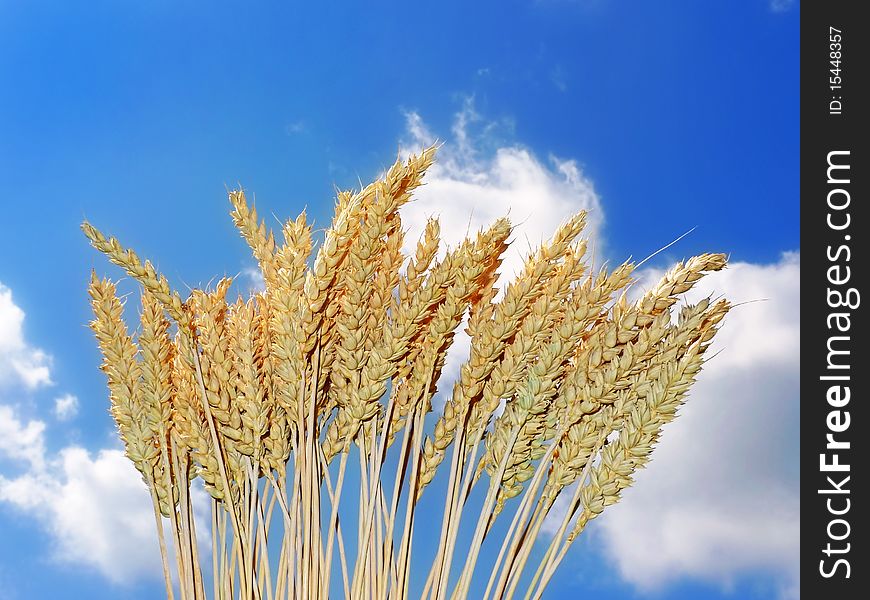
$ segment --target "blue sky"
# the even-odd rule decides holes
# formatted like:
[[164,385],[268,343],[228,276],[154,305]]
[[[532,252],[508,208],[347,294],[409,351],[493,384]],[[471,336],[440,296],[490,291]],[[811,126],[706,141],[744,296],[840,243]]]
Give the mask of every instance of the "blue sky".
[[[50,489],[73,493],[75,464],[97,472],[112,461],[100,451],[116,447],[97,350],[85,325],[90,317],[85,290],[89,270],[119,275],[87,246],[77,226],[85,217],[154,260],[178,287],[208,282],[215,274],[242,272],[253,264],[227,217],[226,186],[245,185],[263,215],[295,216],[305,205],[319,224],[330,217],[334,187],[352,187],[377,175],[399,151],[434,137],[444,141],[445,166],[434,175],[432,190],[479,175],[469,198],[520,198],[479,210],[510,214],[545,227],[569,204],[595,208],[601,252],[607,258],[644,257],[694,226],[695,232],[652,262],[653,269],[698,251],[726,251],[737,266],[710,284],[736,301],[768,299],[735,317],[722,367],[731,369],[727,398],[711,373],[706,407],[684,418],[704,424],[750,394],[759,412],[776,418],[782,435],[775,437],[738,422],[693,466],[708,471],[725,450],[737,452],[761,501],[742,495],[724,507],[700,493],[686,509],[702,523],[752,522],[763,510],[778,517],[762,534],[725,540],[717,524],[697,539],[688,530],[672,549],[655,529],[635,543],[646,550],[626,564],[624,527],[640,518],[628,502],[619,519],[596,528],[571,552],[551,597],[646,598],[777,598],[796,594],[796,539],[797,425],[796,357],[778,355],[796,333],[799,250],[798,4],[780,1],[619,3],[609,0],[338,4],[193,2],[14,3],[0,0],[0,175],[5,232],[0,237],[0,320],[0,411],[0,434],[31,441],[27,457],[0,442],[0,489],[38,469]],[[101,543],[97,533],[83,540],[55,501],[36,496],[25,502],[19,486],[17,500],[0,495],[0,598],[149,598],[160,596],[160,580],[132,569],[124,581],[108,581],[87,545]],[[760,326],[768,330],[769,351],[748,367],[741,350],[752,347]],[[55,401],[68,393],[77,398],[78,414],[57,415]],[[525,200],[504,171],[510,167],[528,175]],[[650,478],[634,504],[662,496]],[[672,437],[691,446],[693,437],[676,422]],[[437,199],[420,201],[424,210],[439,211]],[[677,440],[661,457],[679,454]]]

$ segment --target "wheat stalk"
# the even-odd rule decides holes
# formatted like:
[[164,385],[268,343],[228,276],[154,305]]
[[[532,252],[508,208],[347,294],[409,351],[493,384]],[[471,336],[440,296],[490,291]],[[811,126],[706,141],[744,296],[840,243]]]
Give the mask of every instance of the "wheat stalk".
[[[401,212],[434,159],[434,147],[393,165],[381,179],[359,190],[338,193],[334,217],[316,250],[305,214],[285,222],[279,243],[240,190],[230,192],[231,216],[262,271],[266,290],[228,301],[233,281],[224,278],[212,289],[195,289],[185,301],[151,264],[86,222],[82,228],[92,244],[143,287],[139,334],[130,334],[123,318],[124,305],[111,281],[93,276],[89,287],[95,318],[92,324],[104,359],[111,409],[128,456],[142,476],[152,498],[168,597],[221,599],[408,598],[413,583],[427,599],[466,598],[489,576],[484,598],[512,598],[526,580],[526,598],[540,598],[574,539],[631,484],[634,472],[647,463],[665,424],[674,418],[730,305],[723,300],[684,307],[673,322],[671,308],[705,273],[725,267],[723,254],[703,254],[678,264],[634,303],[627,300],[634,264],[591,273],[585,257],[584,213],[577,214],[528,257],[523,269],[498,297],[498,271],[512,231],[504,218],[439,256],[439,221],[429,220],[412,256],[404,257]],[[439,471],[445,471],[444,513],[428,573],[413,571],[414,537],[421,497]],[[472,350],[431,430],[425,428],[448,350],[465,318]],[[201,552],[193,519],[191,484],[198,477],[212,499],[211,554]],[[547,517],[561,522],[534,571],[527,568]],[[493,522],[506,513],[511,523],[500,539],[491,540]],[[557,498],[571,495],[565,514],[554,514]],[[173,556],[163,538],[164,519],[172,532]],[[485,488],[482,502],[471,492],[480,481]],[[348,530],[356,529],[355,548],[347,544]],[[356,527],[347,525],[355,508]]]

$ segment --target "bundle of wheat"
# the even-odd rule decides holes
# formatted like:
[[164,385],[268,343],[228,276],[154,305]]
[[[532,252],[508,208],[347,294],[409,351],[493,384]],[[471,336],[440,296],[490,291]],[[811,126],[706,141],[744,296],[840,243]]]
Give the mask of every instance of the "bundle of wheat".
[[[103,354],[113,415],[129,456],[151,493],[169,599],[174,597],[173,568],[181,598],[206,598],[203,570],[211,570],[213,598],[328,598],[331,591],[347,598],[407,598],[410,584],[415,521],[420,500],[450,449],[440,536],[428,575],[420,573],[421,598],[468,598],[475,575],[489,576],[483,598],[513,598],[523,584],[526,598],[539,598],[577,535],[631,484],[634,471],[645,466],[665,424],[672,420],[700,369],[708,347],[730,305],[724,299],[687,306],[672,320],[671,307],[707,272],[724,268],[725,256],[707,253],[674,266],[654,288],[632,303],[626,297],[635,264],[590,272],[581,235],[586,214],[577,214],[529,257],[519,275],[499,293],[495,282],[512,227],[505,218],[439,255],[439,221],[430,219],[412,257],[404,257],[400,211],[435,158],[434,147],[393,165],[382,179],[358,191],[339,193],[333,220],[316,252],[305,213],[285,224],[279,244],[240,190],[230,193],[233,220],[258,260],[266,290],[229,302],[230,279],[182,299],[152,265],[87,223],[82,228],[93,245],[142,285],[141,327],[131,336],[123,319],[123,304],[112,282],[92,276],[93,328]],[[472,348],[431,432],[423,428],[453,337],[465,318]],[[211,556],[201,556],[189,486],[199,476],[212,499]],[[356,550],[347,549],[340,511],[350,457],[358,463]],[[482,548],[500,514],[513,514],[487,567],[477,571]],[[562,522],[534,571],[526,568],[548,515]],[[173,553],[163,538],[165,518],[169,520]],[[560,496],[569,500],[564,514],[553,510]]]

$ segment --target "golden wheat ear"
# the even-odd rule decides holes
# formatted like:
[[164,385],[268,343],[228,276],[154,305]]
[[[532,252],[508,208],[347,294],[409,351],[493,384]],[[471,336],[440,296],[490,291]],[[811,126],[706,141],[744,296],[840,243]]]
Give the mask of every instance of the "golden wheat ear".
[[149,261],[142,262],[133,250],[124,248],[117,239],[113,237],[107,238],[98,230],[86,221],[81,224],[82,230],[91,243],[93,247],[108,257],[110,261],[119,266],[131,277],[137,281],[156,298],[161,302],[169,313],[181,326],[186,328],[190,326],[190,319],[177,292],[172,291],[165,276],[159,274]]
[[[467,599],[481,572],[488,577],[484,600],[513,598],[527,584],[525,598],[540,598],[576,537],[632,484],[635,473],[650,460],[665,425],[676,418],[731,304],[710,298],[675,308],[704,275],[726,267],[724,254],[703,254],[678,263],[634,302],[627,293],[638,265],[627,262],[593,271],[586,249],[584,212],[567,219],[547,241],[532,249],[514,280],[498,285],[498,272],[514,228],[504,218],[440,253],[440,222],[429,219],[410,256],[405,256],[402,212],[435,160],[435,146],[392,164],[376,182],[337,193],[332,221],[317,241],[305,213],[284,222],[280,244],[241,189],[229,192],[232,218],[262,272],[265,287],[228,302],[231,278],[193,291],[185,301],[151,263],[86,222],[81,227],[92,245],[143,287],[138,336],[129,332],[115,284],[92,273],[89,289],[111,410],[127,455],[142,476],[152,499],[168,598],[200,600],[206,597],[252,600],[304,600],[337,596],[369,600],[405,600],[415,579],[425,600]],[[440,377],[449,366],[448,353],[462,331],[469,336],[468,354],[447,386]],[[194,515],[195,479],[209,495],[208,550],[196,540],[204,515]],[[422,520],[433,540],[424,564],[413,541]],[[548,518],[559,526],[541,552],[535,552]],[[431,522],[430,500],[441,518]],[[167,521],[172,545],[162,538]],[[493,527],[499,518],[511,520],[505,527]],[[486,539],[500,549],[490,555]]]

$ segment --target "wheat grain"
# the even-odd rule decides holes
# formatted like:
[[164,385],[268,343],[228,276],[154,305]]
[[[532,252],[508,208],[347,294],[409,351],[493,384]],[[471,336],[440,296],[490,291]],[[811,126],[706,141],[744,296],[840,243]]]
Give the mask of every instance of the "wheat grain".
[[[91,325],[102,353],[112,412],[128,456],[143,477],[151,495],[160,536],[162,517],[170,520],[181,599],[205,599],[189,484],[198,476],[213,499],[212,560],[214,598],[271,600],[325,598],[332,593],[334,547],[346,598],[407,599],[420,495],[444,469],[447,489],[437,546],[422,596],[431,600],[469,596],[486,535],[504,531],[484,597],[513,598],[543,526],[561,494],[572,494],[560,526],[533,575],[526,597],[540,597],[575,537],[631,484],[633,474],[649,460],[664,425],[674,418],[730,305],[708,300],[683,308],[672,323],[672,307],[702,276],[725,267],[724,254],[701,254],[676,265],[634,303],[626,299],[635,266],[628,262],[590,274],[582,238],[586,214],[575,215],[532,253],[499,298],[498,273],[512,228],[505,218],[439,255],[440,225],[429,218],[411,257],[404,257],[401,212],[434,160],[435,147],[390,166],[379,180],[358,190],[338,192],[334,217],[316,250],[305,213],[284,223],[280,245],[240,189],[230,192],[231,216],[262,271],[266,289],[227,303],[231,279],[222,279],[213,290],[195,289],[185,302],[153,266],[85,222],[82,227],[91,244],[143,286],[139,337],[129,334],[114,284],[93,274],[89,287],[95,318]],[[424,428],[456,333],[466,318],[471,352],[430,431]],[[357,495],[356,554],[345,545],[346,472],[359,462]],[[160,539],[168,597],[174,593],[167,545]],[[513,515],[506,531],[491,526],[504,513]],[[450,575],[456,556],[464,556],[457,580]],[[482,502],[471,488],[486,481]],[[471,537],[460,534],[471,515]],[[452,445],[449,467],[441,468]]]

